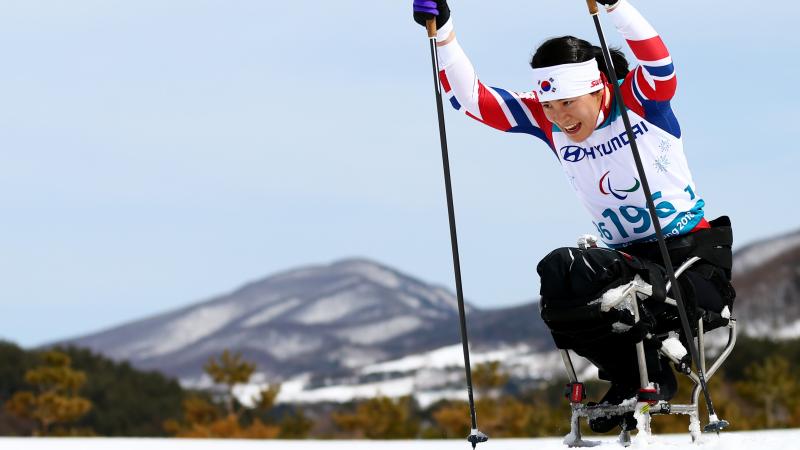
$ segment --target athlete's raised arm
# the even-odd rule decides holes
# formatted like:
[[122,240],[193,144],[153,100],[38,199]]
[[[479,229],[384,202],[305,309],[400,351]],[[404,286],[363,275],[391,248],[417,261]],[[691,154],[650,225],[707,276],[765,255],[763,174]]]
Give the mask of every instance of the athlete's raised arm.
[[474,67],[457,41],[449,9],[446,0],[414,0],[415,21],[422,24],[427,17],[436,16],[438,29],[437,36],[440,77],[444,91],[455,109],[463,111],[469,116],[496,129],[509,132],[531,134],[543,140],[552,148],[552,126],[545,116],[541,106],[534,93],[520,93],[486,85],[477,77]]
[[649,101],[663,102],[671,100],[675,93],[677,82],[672,59],[667,48],[656,31],[638,11],[626,0],[620,0],[606,8],[609,15],[618,31],[626,40],[631,50],[637,59],[639,64],[626,78],[623,88],[626,104],[632,107],[631,100],[640,106]]

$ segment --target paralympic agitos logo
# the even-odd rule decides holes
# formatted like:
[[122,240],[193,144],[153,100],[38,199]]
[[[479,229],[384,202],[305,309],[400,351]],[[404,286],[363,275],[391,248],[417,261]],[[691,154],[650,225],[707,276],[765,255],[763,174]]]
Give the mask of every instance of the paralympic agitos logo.
[[616,189],[612,187],[611,178],[609,177],[610,171],[607,171],[601,178],[598,184],[600,192],[604,195],[611,195],[620,200],[625,200],[630,192],[632,193],[639,189],[641,185],[640,181],[636,178],[634,178],[633,186],[625,189]]
[[[621,148],[628,146],[630,143],[626,132],[623,132],[618,135],[610,139],[605,143],[595,146],[591,146],[587,148],[576,145],[569,145],[561,147],[560,151],[562,159],[567,162],[576,163],[588,158],[595,159],[609,155]],[[634,136],[643,135],[650,131],[644,120],[639,123],[634,125],[632,129]]]

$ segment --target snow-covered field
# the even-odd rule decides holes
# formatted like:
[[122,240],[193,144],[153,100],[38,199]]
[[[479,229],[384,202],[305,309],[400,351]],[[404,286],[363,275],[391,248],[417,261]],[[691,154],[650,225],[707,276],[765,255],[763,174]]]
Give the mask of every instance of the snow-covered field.
[[[402,449],[437,450],[470,450],[470,444],[461,440],[370,441],[290,441],[264,440],[256,441],[222,440],[158,439],[116,439],[96,438],[92,439],[74,438],[61,439],[41,438],[0,438],[0,450],[141,450],[333,450],[398,450]],[[724,432],[719,438],[715,435],[704,435],[701,444],[695,447],[691,443],[688,435],[668,435],[653,437],[649,443],[635,440],[631,448],[647,448],[651,450],[669,450],[694,448],[728,450],[787,450],[795,447],[800,440],[800,429],[751,432]],[[566,449],[559,438],[540,439],[491,439],[477,447],[481,450],[537,450]],[[604,437],[599,444],[600,448],[622,448],[613,437]]]

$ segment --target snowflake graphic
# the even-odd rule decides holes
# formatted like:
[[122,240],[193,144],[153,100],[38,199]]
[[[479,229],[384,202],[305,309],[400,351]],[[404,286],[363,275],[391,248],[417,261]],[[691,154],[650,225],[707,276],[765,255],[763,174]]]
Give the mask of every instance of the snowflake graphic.
[[659,147],[662,153],[669,151],[671,147],[671,143],[670,142],[666,140],[662,140],[660,143]]
[[658,173],[665,173],[669,170],[667,168],[670,164],[670,162],[666,155],[662,155],[655,159],[654,166]]

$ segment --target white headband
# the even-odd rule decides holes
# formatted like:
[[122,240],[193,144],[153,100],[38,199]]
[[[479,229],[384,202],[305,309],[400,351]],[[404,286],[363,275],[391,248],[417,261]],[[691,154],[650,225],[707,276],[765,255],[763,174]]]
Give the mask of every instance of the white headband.
[[576,97],[597,91],[603,88],[603,83],[597,63],[594,58],[584,62],[578,63],[563,64],[554,66],[533,69],[534,74],[535,88],[540,102],[557,100]]

